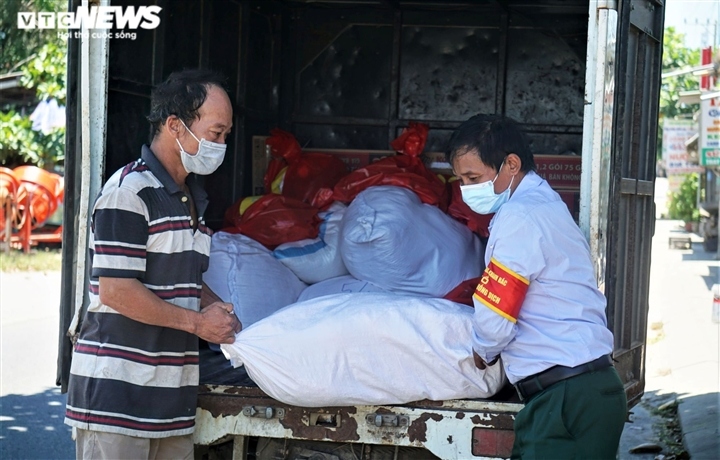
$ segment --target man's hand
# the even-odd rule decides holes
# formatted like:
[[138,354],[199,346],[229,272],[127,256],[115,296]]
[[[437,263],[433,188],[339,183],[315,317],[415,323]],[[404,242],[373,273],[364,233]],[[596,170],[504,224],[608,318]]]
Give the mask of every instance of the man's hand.
[[114,278],[101,277],[99,281],[99,293],[101,302],[127,317],[142,323],[181,330],[195,335],[212,343],[234,343],[235,334],[243,328],[234,313],[232,304],[221,302],[212,302],[205,308],[198,312],[173,305],[161,299],[136,279]]
[[242,325],[234,313],[232,304],[221,302],[214,302],[200,311],[200,320],[197,325],[196,335],[201,338],[211,343],[215,343],[220,344],[225,343],[229,344],[234,343],[235,338],[235,334],[242,330]]
[[490,363],[486,363],[473,349],[473,356],[474,362],[477,368],[481,370],[483,370],[487,368],[496,364],[499,359],[500,355],[497,355]]

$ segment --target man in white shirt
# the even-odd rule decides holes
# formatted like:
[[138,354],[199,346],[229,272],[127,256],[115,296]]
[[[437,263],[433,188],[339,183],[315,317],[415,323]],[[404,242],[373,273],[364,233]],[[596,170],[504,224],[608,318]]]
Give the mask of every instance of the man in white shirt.
[[477,115],[461,125],[450,139],[448,159],[460,180],[463,199],[477,214],[495,214],[491,222],[485,258],[487,267],[474,295],[475,312],[473,321],[475,362],[479,368],[495,365],[500,357],[510,382],[514,384],[525,405],[516,418],[513,458],[615,458],[627,411],[627,404],[623,386],[612,364],[613,336],[607,326],[605,297],[597,288],[588,244],[560,197],[535,171],[534,159],[524,135],[515,122],[501,116]]

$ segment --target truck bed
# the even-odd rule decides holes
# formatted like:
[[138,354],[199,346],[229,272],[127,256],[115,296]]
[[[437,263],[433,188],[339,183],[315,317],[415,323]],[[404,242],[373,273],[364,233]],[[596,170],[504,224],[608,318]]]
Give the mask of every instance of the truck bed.
[[[287,405],[268,396],[253,382],[242,367],[234,369],[222,354],[201,345],[200,352],[200,382],[195,440],[195,444],[209,446],[233,441],[235,452],[246,450],[249,438],[258,436],[286,440],[283,442],[328,441],[339,444],[352,443],[424,448],[441,458],[465,458],[459,452],[469,453],[469,447],[487,443],[485,439],[491,432],[497,439],[500,456],[509,456],[514,416],[522,407],[514,388],[509,384],[491,398],[441,401],[425,400],[399,405],[306,408]],[[457,440],[457,436],[464,433],[467,439]]]

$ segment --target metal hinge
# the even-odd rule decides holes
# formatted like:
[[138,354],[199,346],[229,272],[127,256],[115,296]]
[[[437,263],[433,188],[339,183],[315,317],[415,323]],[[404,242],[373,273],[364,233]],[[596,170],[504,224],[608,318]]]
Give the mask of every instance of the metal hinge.
[[366,416],[366,422],[377,427],[405,427],[409,426],[409,417],[407,416],[391,414],[380,414],[374,413]]
[[284,418],[285,414],[285,410],[282,408],[274,408],[270,406],[244,406],[242,412],[242,414],[249,417],[262,418],[269,419],[276,418],[280,419]]

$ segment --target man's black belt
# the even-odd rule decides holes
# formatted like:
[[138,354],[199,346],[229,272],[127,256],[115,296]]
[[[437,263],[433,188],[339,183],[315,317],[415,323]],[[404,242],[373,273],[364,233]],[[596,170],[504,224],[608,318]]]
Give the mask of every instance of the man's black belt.
[[557,365],[537,374],[532,375],[521,380],[516,383],[515,387],[522,401],[527,402],[531,397],[556,383],[569,378],[586,373],[601,370],[606,368],[612,366],[612,359],[610,355],[604,355],[597,359],[590,362],[573,367],[569,367]]

